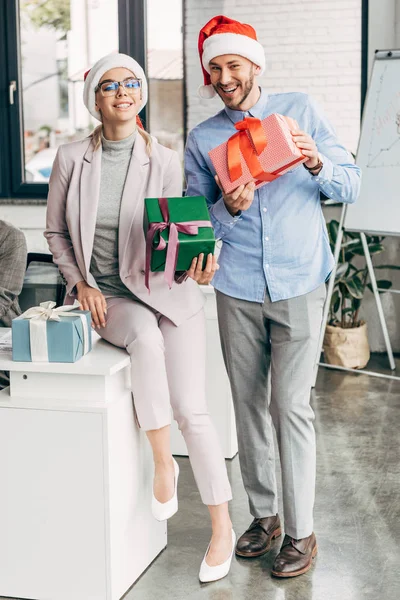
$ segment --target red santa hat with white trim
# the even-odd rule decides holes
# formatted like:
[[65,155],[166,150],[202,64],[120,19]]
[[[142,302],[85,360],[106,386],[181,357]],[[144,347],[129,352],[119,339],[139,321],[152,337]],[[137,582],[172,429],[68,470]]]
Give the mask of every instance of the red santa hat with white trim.
[[198,44],[199,53],[204,79],[204,85],[199,88],[198,93],[203,98],[209,99],[215,96],[216,93],[211,83],[209,62],[215,57],[228,54],[238,55],[246,58],[261,68],[260,75],[265,70],[265,55],[263,46],[258,42],[256,33],[253,27],[250,25],[238,22],[222,15],[214,17],[200,30]]

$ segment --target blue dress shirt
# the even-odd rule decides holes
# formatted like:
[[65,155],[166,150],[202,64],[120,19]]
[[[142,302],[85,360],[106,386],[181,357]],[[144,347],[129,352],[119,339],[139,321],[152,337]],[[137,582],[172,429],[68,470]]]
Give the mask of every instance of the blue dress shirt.
[[[226,107],[216,115],[196,126],[189,134],[185,154],[185,171],[187,183],[187,196],[205,196],[217,239],[223,240],[219,260],[220,268],[211,282],[217,290],[232,297],[262,303],[267,289],[272,302],[299,296],[312,291],[328,278],[334,264],[320,201],[320,190],[328,197],[341,202],[353,203],[359,194],[361,171],[353,162],[351,154],[340,144],[331,125],[312,99],[307,94],[299,93],[268,94],[262,90],[258,102],[247,112],[233,110]],[[234,124],[247,116],[262,119],[273,113],[278,113],[296,119],[300,128],[311,135],[316,143],[324,165],[317,177],[313,176],[300,166],[255,191],[253,202],[249,209],[234,217],[228,212],[214,178],[215,170],[208,155],[209,151],[225,141],[236,132]]]

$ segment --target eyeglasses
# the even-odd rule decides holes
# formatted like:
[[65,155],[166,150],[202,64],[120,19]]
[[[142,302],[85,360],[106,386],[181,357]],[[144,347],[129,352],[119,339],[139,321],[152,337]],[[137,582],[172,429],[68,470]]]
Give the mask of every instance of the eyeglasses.
[[100,91],[103,96],[106,97],[116,95],[121,85],[124,88],[128,94],[132,95],[141,89],[141,79],[137,79],[131,77],[119,82],[111,80],[106,80],[99,83],[95,88],[95,92]]

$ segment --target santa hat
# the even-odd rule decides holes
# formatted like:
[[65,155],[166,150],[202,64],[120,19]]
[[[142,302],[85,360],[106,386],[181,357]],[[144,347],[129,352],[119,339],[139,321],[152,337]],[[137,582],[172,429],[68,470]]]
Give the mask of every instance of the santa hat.
[[101,121],[101,116],[100,112],[96,110],[95,103],[95,89],[104,73],[111,69],[116,68],[123,67],[129,70],[134,74],[136,78],[141,79],[141,104],[139,110],[143,109],[147,102],[148,96],[148,88],[145,74],[141,66],[131,57],[127,55],[119,53],[112,53],[102,58],[95,63],[91,69],[84,74],[84,79],[83,100],[86,107],[92,116]]
[[246,58],[261,68],[261,75],[265,68],[265,56],[263,47],[257,40],[256,32],[252,26],[238,22],[227,17],[221,15],[212,18],[201,30],[199,35],[198,46],[199,53],[204,79],[204,85],[199,88],[198,92],[201,97],[209,99],[217,94],[211,84],[209,62],[215,57],[227,54],[232,54],[241,56]]

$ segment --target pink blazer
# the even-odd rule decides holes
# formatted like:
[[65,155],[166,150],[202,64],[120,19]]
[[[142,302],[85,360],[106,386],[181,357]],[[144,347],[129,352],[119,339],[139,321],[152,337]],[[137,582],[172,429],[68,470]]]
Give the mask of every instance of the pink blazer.
[[[145,141],[137,134],[122,197],[119,224],[119,262],[121,279],[133,294],[178,325],[198,312],[204,304],[204,296],[196,282],[190,279],[180,284],[174,283],[170,290],[164,279],[164,273],[152,273],[150,277],[150,294],[144,284],[145,253],[145,240],[143,227],[144,197],[168,197],[181,196],[182,182],[182,173],[177,153],[153,141],[151,157],[147,156]],[[56,263],[67,282],[67,292],[66,303],[72,303],[75,296],[75,284],[83,279],[92,287],[98,287],[93,277],[89,271],[94,239],[100,182],[102,149],[94,150],[90,138],[67,144],[59,147],[50,178],[45,236]]]

